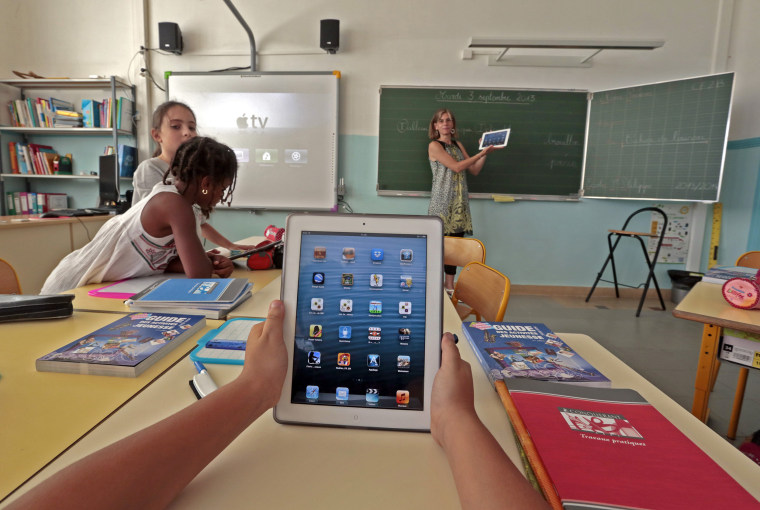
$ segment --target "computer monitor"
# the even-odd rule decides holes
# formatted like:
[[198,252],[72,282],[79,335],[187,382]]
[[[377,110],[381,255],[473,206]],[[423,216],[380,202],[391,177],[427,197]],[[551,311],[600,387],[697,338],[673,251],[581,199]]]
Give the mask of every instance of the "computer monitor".
[[116,154],[100,155],[99,162],[99,207],[110,206],[115,206],[119,200],[120,196],[119,179],[119,175]]

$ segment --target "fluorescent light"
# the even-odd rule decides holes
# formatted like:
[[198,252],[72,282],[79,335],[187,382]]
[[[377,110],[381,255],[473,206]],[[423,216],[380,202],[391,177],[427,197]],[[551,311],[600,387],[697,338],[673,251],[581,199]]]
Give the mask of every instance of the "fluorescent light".
[[637,41],[615,40],[534,40],[518,39],[496,38],[471,38],[468,48],[533,48],[556,49],[604,49],[627,50],[650,50],[664,46],[664,40],[645,40]]

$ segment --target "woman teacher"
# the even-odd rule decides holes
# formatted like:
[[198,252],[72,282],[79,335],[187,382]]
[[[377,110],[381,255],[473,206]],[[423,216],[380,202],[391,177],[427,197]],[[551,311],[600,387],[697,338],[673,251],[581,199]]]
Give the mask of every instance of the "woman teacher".
[[[472,236],[472,223],[469,205],[466,172],[478,175],[484,166],[486,155],[496,149],[494,146],[488,146],[470,158],[461,142],[455,139],[456,129],[456,121],[452,112],[444,108],[436,111],[430,123],[428,135],[431,140],[428,147],[428,154],[432,172],[432,191],[428,214],[440,217],[443,221],[444,235],[462,237],[466,234]],[[444,287],[450,295],[453,291],[456,266],[444,265],[445,278]]]

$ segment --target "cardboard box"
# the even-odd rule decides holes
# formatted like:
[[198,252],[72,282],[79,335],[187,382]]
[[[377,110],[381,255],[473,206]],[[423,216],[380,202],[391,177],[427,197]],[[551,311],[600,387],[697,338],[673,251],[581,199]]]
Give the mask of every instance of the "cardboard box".
[[760,368],[760,335],[752,334],[730,329],[724,329],[719,356],[721,359],[729,361],[745,366],[753,368]]

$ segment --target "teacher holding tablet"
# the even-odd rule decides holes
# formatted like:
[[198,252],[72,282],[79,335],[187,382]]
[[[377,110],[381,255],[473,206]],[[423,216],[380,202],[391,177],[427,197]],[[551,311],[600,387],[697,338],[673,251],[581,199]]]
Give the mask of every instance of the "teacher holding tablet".
[[[444,108],[436,111],[431,120],[428,133],[431,140],[428,147],[428,155],[433,176],[431,197],[428,214],[440,217],[443,221],[444,235],[461,237],[472,234],[472,223],[469,205],[466,171],[478,176],[484,165],[486,155],[496,149],[494,146],[488,146],[470,158],[462,143],[455,139],[456,129],[455,117],[450,110]],[[444,265],[445,278],[444,287],[450,295],[453,291],[456,266]]]

